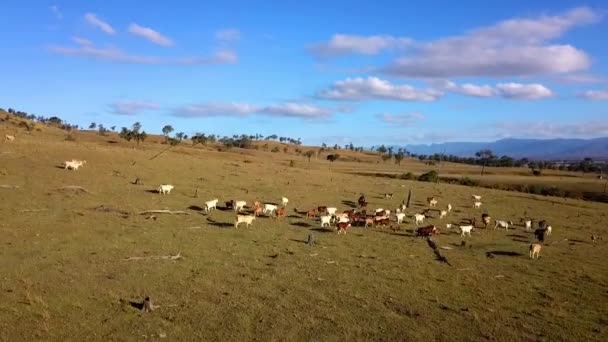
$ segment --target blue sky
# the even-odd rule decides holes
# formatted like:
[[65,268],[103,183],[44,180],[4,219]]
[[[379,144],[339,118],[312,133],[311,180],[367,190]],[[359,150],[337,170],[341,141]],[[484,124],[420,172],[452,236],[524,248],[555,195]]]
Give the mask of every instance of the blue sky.
[[459,1],[381,1],[362,3],[347,1],[293,1],[273,2],[233,1],[181,1],[177,2],[111,1],[90,3],[79,1],[4,1],[0,5],[4,27],[0,32],[3,51],[0,60],[0,106],[47,116],[55,115],[83,127],[92,122],[121,127],[140,121],[148,132],[158,133],[166,123],[190,135],[198,131],[222,135],[262,133],[293,137],[310,144],[333,143],[362,145],[426,143],[449,141],[489,141],[504,137],[608,137],[608,44],[601,42],[608,32],[608,4],[604,1]]

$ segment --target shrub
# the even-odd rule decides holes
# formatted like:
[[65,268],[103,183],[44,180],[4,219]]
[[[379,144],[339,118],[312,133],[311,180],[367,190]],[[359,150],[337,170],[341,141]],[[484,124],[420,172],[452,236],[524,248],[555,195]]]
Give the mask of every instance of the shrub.
[[458,183],[461,185],[470,186],[477,186],[479,185],[479,181],[471,179],[472,178],[466,177],[464,177],[460,179]]
[[399,176],[400,179],[409,180],[417,180],[417,177],[411,172],[406,172],[408,173],[404,173]]
[[276,153],[280,151],[279,147],[276,147],[276,146],[272,148],[271,151],[272,152]]
[[439,178],[438,173],[434,170],[431,171],[426,173],[419,176],[418,179],[419,181],[432,182],[437,182]]
[[291,167],[295,167],[295,161],[294,160],[290,160],[289,166]]
[[542,175],[542,171],[540,170],[534,170],[532,171],[534,176],[540,176]]

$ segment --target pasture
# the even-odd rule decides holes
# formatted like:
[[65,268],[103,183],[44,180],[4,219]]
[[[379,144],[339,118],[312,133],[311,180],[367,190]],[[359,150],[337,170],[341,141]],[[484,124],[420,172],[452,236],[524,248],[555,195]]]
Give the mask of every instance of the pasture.
[[[64,141],[61,133],[46,131],[18,135],[15,142],[0,144],[0,185],[14,185],[18,188],[0,187],[0,341],[69,340],[191,340],[334,341],[355,340],[444,341],[475,340],[605,341],[608,337],[608,299],[607,204],[445,184],[437,184],[355,175],[351,171],[408,169],[409,160],[401,166],[337,161],[331,164],[321,158],[311,161],[288,154],[246,150],[223,152],[178,145],[159,155],[167,146],[149,142],[137,148],[118,139],[79,133],[75,142]],[[294,212],[325,205],[338,207],[339,211],[350,209],[364,192],[370,208],[395,209],[412,189],[413,204],[399,230],[353,227],[340,236],[333,229],[321,229],[319,221]],[[285,220],[258,217],[249,228],[234,229],[234,211],[201,211],[205,201],[218,197],[220,208],[228,199],[279,203],[282,196],[289,198]],[[430,218],[424,224],[435,224],[442,233],[433,238],[450,264],[439,262],[426,240],[415,236],[411,215],[424,211],[426,197],[437,196],[441,210],[450,202],[454,208],[446,219]],[[515,223],[514,230],[474,229],[464,246],[458,229],[447,230],[444,225],[481,217],[482,212]],[[528,259],[528,246],[536,239],[518,220],[525,215],[550,222],[554,231],[545,241],[538,260]],[[88,161],[79,171],[63,170],[60,162],[74,158]],[[146,313],[136,307],[148,295],[159,308]],[[153,208],[184,211],[181,215],[139,213]],[[160,183],[176,186],[168,196],[155,193]],[[482,209],[472,209],[472,193],[482,195]],[[605,240],[592,245],[590,234],[603,235]],[[311,232],[317,244],[311,248],[305,242]],[[392,200],[382,198],[382,193],[394,193]],[[155,258],[179,255],[177,260]],[[139,177],[143,185],[132,184]],[[297,158],[293,168],[288,161]]]

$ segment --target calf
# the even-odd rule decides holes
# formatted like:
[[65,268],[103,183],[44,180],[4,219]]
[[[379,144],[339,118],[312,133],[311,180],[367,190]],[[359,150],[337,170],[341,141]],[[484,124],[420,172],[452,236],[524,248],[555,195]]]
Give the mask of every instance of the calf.
[[306,214],[306,217],[316,217],[316,209],[310,209],[312,210],[308,210]]
[[263,214],[263,208],[258,206],[259,207],[254,207],[253,212],[254,216],[259,216]]
[[532,227],[532,220],[528,220],[524,221],[526,231],[531,231]]
[[444,210],[443,209],[440,213],[440,217],[438,218],[442,219],[446,217],[448,213],[448,211]]
[[241,223],[245,223],[247,228],[248,227],[249,227],[255,219],[257,217],[254,215],[236,215],[236,220],[234,224],[235,228],[238,228],[238,225]]
[[482,203],[483,202],[476,201],[475,203],[474,201],[473,207],[477,209],[481,207]]
[[417,235],[420,236],[430,236],[434,234],[437,234],[438,232],[435,226],[431,225],[429,226],[417,228]]
[[435,207],[438,203],[437,199],[434,197],[429,197],[428,199],[427,197],[427,202],[430,208],[431,207]]
[[447,208],[447,212],[450,213],[452,209],[452,205],[448,203]]
[[280,220],[284,218],[285,216],[285,208],[280,208],[276,209],[275,213],[277,220]]
[[488,226],[491,222],[491,218],[488,214],[484,213],[483,215],[482,213],[482,221],[484,224],[486,229]]
[[540,251],[542,246],[541,244],[533,243],[535,244],[531,244],[529,250],[529,255],[530,259],[534,259],[536,255],[536,259],[538,259],[540,256]]
[[401,224],[403,221],[406,215],[403,213],[398,213],[396,214],[397,224]]
[[271,204],[264,204],[264,208],[263,213],[267,215],[269,215],[271,214],[278,209],[277,205]]
[[426,216],[423,214],[415,214],[414,217],[416,225],[422,224]]
[[364,227],[366,228],[371,225],[372,227],[374,224],[374,218],[368,217],[370,218],[365,218],[365,225]]
[[232,210],[234,207],[234,200],[229,200],[231,201],[226,201],[225,204],[225,208],[229,210]]
[[348,222],[338,222],[336,226],[337,230],[338,235],[339,234],[343,233],[346,234],[347,229],[351,227],[351,224]]
[[160,194],[170,194],[171,190],[175,187],[173,185],[163,184],[162,185],[161,184],[157,190],[157,192]]
[[286,197],[282,197],[281,202],[284,207],[286,206],[289,201]]

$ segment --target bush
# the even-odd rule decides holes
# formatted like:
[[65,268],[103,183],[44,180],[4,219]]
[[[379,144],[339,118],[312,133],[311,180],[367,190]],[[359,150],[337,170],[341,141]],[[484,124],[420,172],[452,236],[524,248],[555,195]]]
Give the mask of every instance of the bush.
[[404,173],[398,177],[401,179],[408,180],[417,180],[417,177],[411,172],[406,172],[408,173]]
[[468,186],[477,186],[479,185],[479,181],[471,179],[472,178],[466,177],[464,177],[460,179],[458,183],[461,185]]
[[290,162],[289,166],[291,167],[295,167],[295,161],[294,160],[290,160]]
[[419,176],[418,179],[419,181],[432,182],[437,182],[439,178],[438,173],[434,170],[431,171],[426,173]]
[[534,176],[540,176],[542,175],[542,171],[540,170],[534,170],[532,171]]
[[276,147],[276,146],[272,148],[271,152],[272,152],[276,153],[280,151],[279,147]]

